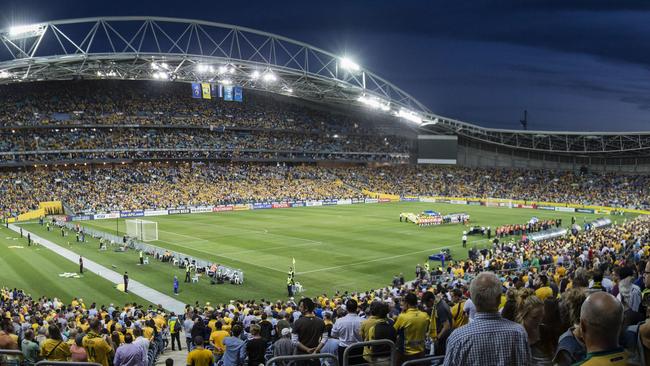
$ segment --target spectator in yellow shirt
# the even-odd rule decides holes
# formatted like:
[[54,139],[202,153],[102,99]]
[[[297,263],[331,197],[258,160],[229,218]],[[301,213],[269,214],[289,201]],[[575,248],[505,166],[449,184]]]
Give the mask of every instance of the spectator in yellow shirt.
[[40,352],[40,356],[47,360],[52,361],[67,361],[71,354],[70,349],[70,345],[64,342],[61,335],[60,331],[58,327],[54,325],[50,325],[48,328],[48,337],[41,345]]

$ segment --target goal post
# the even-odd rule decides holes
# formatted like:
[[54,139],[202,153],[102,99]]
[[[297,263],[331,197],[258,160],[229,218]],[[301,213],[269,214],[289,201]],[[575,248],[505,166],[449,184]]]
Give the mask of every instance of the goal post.
[[487,202],[484,204],[488,207],[502,207],[513,208],[513,205],[512,200],[508,199],[503,199],[487,198],[485,202]]
[[126,220],[126,231],[127,235],[134,238],[145,242],[154,241],[158,240],[158,223],[153,221],[144,220],[138,219],[134,219],[130,220]]

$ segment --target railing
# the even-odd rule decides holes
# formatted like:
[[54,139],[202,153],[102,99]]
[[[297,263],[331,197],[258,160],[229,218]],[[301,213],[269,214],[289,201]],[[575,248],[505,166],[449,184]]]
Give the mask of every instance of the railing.
[[83,362],[61,361],[55,361],[43,360],[38,362],[33,366],[103,366],[99,363],[89,362]]
[[444,356],[426,356],[428,357],[424,357],[417,359],[407,361],[401,364],[401,366],[424,365],[431,366],[435,366],[442,365],[444,361]]
[[320,353],[318,354],[290,355],[291,356],[280,356],[272,358],[266,362],[265,366],[286,366],[295,365],[296,362],[319,361],[324,359],[331,360],[330,366],[339,366],[338,360],[336,355],[331,354],[327,353]]
[[20,366],[23,364],[24,356],[20,350],[0,349],[0,366]]
[[382,339],[378,340],[374,340],[363,342],[354,343],[346,348],[343,353],[343,359],[340,366],[350,366],[350,353],[354,350],[360,348],[376,346],[387,346],[390,350],[387,354],[383,353],[378,355],[373,353],[372,352],[370,356],[374,359],[381,356],[381,361],[377,362],[370,362],[371,364],[378,363],[389,365],[393,365],[396,359],[396,348],[394,342],[386,339]]

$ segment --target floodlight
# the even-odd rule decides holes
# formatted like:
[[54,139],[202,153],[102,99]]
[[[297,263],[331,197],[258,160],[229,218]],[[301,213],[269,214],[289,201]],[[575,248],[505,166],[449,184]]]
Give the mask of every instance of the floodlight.
[[269,71],[270,72],[266,72],[262,77],[263,81],[268,82],[273,82],[277,80],[277,78],[273,73]]
[[343,57],[342,59],[341,57],[339,64],[342,69],[352,71],[358,71],[361,69],[360,65],[359,65],[347,57]]
[[286,91],[289,93],[293,93],[293,89],[292,88],[288,88]]
[[198,64],[196,68],[197,71],[201,73],[209,71],[208,70],[208,65],[202,64]]
[[259,78],[260,76],[260,72],[256,70],[251,74],[251,79],[255,80]]
[[233,74],[235,73],[235,69],[234,67],[231,67],[228,69],[228,73]]
[[166,72],[156,72],[152,74],[155,79],[166,80],[170,77],[169,76]]
[[229,79],[224,79],[220,81],[221,84],[226,85],[231,85],[232,83],[233,82]]
[[405,119],[415,123],[420,124],[422,123],[422,118],[417,114],[407,109],[403,108],[401,108],[398,113],[396,113],[397,116]]
[[0,70],[0,79],[10,78],[11,76],[12,75],[8,72],[4,70]]
[[218,68],[218,72],[221,74],[226,73],[228,70],[227,66],[226,66],[223,65]]
[[389,111],[390,109],[390,103],[386,101],[376,97],[370,97],[363,95],[356,99],[363,104],[374,109],[380,109],[383,111]]
[[7,36],[11,39],[18,39],[39,36],[45,31],[45,25],[41,24],[34,24],[32,25],[28,25],[16,26],[10,27]]
[[163,62],[161,65],[161,66],[163,69],[167,70],[169,69],[169,65],[168,64]]

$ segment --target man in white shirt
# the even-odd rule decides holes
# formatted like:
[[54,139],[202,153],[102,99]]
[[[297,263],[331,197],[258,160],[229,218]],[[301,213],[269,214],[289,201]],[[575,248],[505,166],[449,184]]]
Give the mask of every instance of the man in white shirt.
[[[339,339],[338,354],[339,364],[343,364],[343,355],[346,348],[355,343],[363,341],[360,332],[361,323],[363,319],[357,315],[358,305],[355,299],[351,299],[346,302],[345,308],[346,306],[347,313],[344,317],[338,318],[334,324],[331,333],[331,337]],[[361,364],[365,362],[362,357],[363,349],[362,347],[357,347],[349,352],[350,357],[349,362],[350,365]]]

